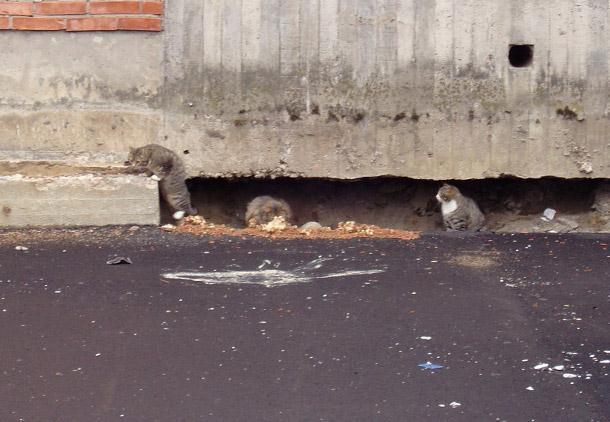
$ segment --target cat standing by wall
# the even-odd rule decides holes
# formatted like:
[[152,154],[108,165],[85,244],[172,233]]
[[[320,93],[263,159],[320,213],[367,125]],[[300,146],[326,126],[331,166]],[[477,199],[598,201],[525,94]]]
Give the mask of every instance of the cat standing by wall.
[[127,164],[132,166],[131,169],[134,172],[144,172],[154,180],[159,182],[161,196],[169,205],[173,212],[173,219],[180,220],[186,215],[196,215],[197,211],[191,204],[190,194],[185,183],[186,175],[186,171],[183,163],[179,156],[172,151],[162,146],[154,144],[150,144],[145,146],[137,148],[130,148]]
[[465,196],[454,186],[445,183],[439,190],[436,196],[437,200],[441,203],[441,211],[445,228],[450,231],[477,231],[483,228],[485,221],[485,217],[474,200]]
[[290,207],[286,201],[268,196],[258,196],[251,201],[247,206],[245,218],[246,226],[251,227],[266,224],[273,220],[275,216],[282,217],[287,223],[291,223],[293,215]]

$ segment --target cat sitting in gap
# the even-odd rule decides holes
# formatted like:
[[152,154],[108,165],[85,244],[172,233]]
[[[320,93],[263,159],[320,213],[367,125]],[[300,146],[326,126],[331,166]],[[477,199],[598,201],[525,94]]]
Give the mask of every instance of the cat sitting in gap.
[[249,227],[254,227],[266,224],[272,221],[276,217],[283,217],[287,223],[291,223],[292,217],[292,210],[286,201],[268,196],[258,196],[251,201],[247,206],[245,218],[246,225]]
[[173,219],[180,220],[186,215],[196,215],[197,211],[191,204],[190,194],[185,183],[186,173],[184,165],[179,156],[172,151],[162,146],[155,144],[150,144],[145,146],[137,148],[131,148],[128,157],[127,165],[131,165],[131,172],[143,172],[152,179],[159,182],[161,196],[169,205],[173,212]]
[[485,221],[485,217],[474,200],[465,196],[454,186],[447,184],[443,184],[436,196],[437,200],[441,203],[441,211],[445,228],[449,231],[477,231],[483,228]]

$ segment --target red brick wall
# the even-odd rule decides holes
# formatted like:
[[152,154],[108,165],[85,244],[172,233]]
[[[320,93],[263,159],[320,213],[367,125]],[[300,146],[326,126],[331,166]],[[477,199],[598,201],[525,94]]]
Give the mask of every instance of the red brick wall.
[[8,1],[0,0],[0,30],[55,31],[59,30],[72,31],[114,31],[118,30],[141,31],[162,31],[163,0],[135,0],[125,1],[103,0],[76,0]]

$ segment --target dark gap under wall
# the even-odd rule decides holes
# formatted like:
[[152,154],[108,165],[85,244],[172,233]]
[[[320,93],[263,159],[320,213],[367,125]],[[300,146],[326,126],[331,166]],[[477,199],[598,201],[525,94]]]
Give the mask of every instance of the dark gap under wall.
[[[359,223],[374,224],[383,227],[410,230],[433,231],[442,230],[440,210],[435,195],[442,182],[404,178],[378,177],[350,181],[319,179],[295,179],[291,178],[265,179],[246,178],[228,179],[195,178],[188,181],[193,203],[203,217],[211,223],[224,224],[234,227],[243,227],[246,204],[257,195],[268,195],[284,199],[292,206],[297,226],[313,220],[334,228],[338,222],[352,220]],[[562,179],[554,178],[532,179],[502,178],[448,182],[456,185],[464,194],[475,199],[487,217],[489,229],[499,231],[546,231],[540,226],[542,212],[547,208],[556,209],[558,218],[567,218],[571,225],[575,220],[579,229],[569,231],[607,231],[609,221],[591,210],[594,203],[596,189],[608,181],[587,179]],[[169,213],[164,209],[164,221],[169,222]]]

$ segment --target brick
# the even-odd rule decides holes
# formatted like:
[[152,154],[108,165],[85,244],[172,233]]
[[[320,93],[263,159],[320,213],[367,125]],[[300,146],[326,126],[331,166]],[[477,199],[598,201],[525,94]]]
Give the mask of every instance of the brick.
[[108,1],[104,2],[98,1],[93,1],[89,3],[89,14],[136,14],[140,13],[139,9],[140,3],[136,1]]
[[131,30],[154,31],[161,31],[161,18],[119,18],[119,30]]
[[35,8],[35,13],[38,15],[61,15],[86,14],[86,1],[50,1],[52,2],[36,3]]
[[37,30],[44,31],[63,30],[66,28],[66,24],[65,19],[59,18],[50,18],[28,17],[13,17],[13,29],[18,30]]
[[0,30],[3,30],[10,29],[10,22],[8,17],[0,17]]
[[158,2],[146,1],[142,3],[142,13],[144,14],[161,15],[163,14],[163,2]]
[[8,15],[27,16],[31,16],[33,11],[32,2],[0,2],[0,15]]
[[67,26],[67,31],[113,31],[118,29],[118,19],[111,17],[92,17],[90,18],[74,18],[68,19]]

